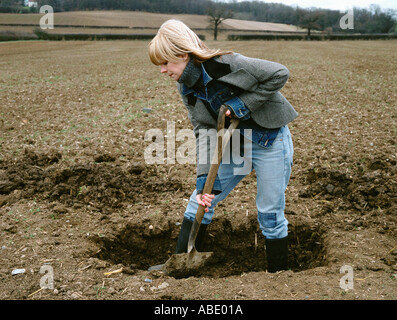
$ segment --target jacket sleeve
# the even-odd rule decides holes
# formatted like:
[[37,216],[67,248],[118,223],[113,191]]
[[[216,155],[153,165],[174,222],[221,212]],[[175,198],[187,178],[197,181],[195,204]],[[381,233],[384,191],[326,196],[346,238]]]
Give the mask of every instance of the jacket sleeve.
[[260,107],[273,95],[282,89],[289,77],[289,70],[284,66],[278,63],[260,59],[247,57],[236,53],[234,61],[236,67],[243,69],[256,79],[257,83],[257,86],[243,92],[239,97],[244,103],[247,108],[253,113]]
[[233,111],[233,114],[238,118],[242,120],[246,120],[250,118],[250,110],[246,107],[244,103],[240,98],[236,96],[226,102],[225,103],[226,106]]

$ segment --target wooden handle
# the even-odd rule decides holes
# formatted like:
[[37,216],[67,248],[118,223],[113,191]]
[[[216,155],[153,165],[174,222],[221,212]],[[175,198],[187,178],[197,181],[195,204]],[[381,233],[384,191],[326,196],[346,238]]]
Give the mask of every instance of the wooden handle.
[[[203,191],[203,194],[210,194],[212,190],[221,161],[224,147],[232,135],[233,130],[237,127],[239,123],[239,119],[232,119],[228,131],[224,133],[225,114],[228,109],[226,106],[222,105],[219,113],[217,127],[218,132],[215,152],[213,158]],[[191,253],[195,245],[195,241],[205,212],[205,206],[199,205],[196,214],[189,236],[187,252]]]
[[[211,194],[216,177],[222,158],[224,148],[231,137],[233,130],[238,126],[239,120],[237,119],[232,119],[229,127],[227,131],[223,133],[225,122],[225,114],[228,109],[225,105],[222,105],[219,113],[217,125],[217,129],[218,133],[217,138],[216,147],[211,164],[211,165],[206,181],[205,185],[203,189],[203,194]],[[200,204],[198,210],[196,214],[196,220],[200,225],[206,208]]]

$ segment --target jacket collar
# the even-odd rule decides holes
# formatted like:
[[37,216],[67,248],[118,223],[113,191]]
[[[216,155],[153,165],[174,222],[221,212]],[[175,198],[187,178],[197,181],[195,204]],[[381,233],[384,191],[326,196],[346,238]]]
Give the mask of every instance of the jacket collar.
[[196,63],[190,58],[182,74],[178,80],[179,83],[181,83],[185,84],[189,88],[194,86],[202,75],[202,70],[201,65],[196,65]]
[[[222,63],[213,58],[201,63],[201,65],[203,80],[204,85],[207,86],[208,83],[214,79],[217,79],[222,77],[230,73],[231,73],[230,65],[228,64]],[[194,90],[190,88],[184,84],[182,84],[182,94],[185,95],[192,93]]]
[[[226,63],[219,62],[217,58],[213,58],[201,64],[202,67],[203,81],[206,86],[211,80],[215,79],[221,82],[229,84],[237,87],[242,89],[251,91],[256,90],[258,85],[258,81],[256,78],[243,68],[240,68],[234,71],[231,71],[230,65]],[[182,94],[185,95],[192,93],[194,90],[188,87],[183,84],[182,89]]]
[[224,63],[220,62],[215,58],[203,62],[204,67],[205,65],[205,71],[206,69],[213,79],[218,79],[226,75],[231,73],[231,69],[229,64]]

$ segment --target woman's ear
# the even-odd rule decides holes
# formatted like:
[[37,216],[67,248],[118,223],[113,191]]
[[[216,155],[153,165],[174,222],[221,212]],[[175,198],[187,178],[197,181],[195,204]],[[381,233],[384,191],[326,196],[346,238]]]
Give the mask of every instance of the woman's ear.
[[189,61],[190,57],[188,53],[186,53],[181,56],[182,58],[185,62],[188,61]]

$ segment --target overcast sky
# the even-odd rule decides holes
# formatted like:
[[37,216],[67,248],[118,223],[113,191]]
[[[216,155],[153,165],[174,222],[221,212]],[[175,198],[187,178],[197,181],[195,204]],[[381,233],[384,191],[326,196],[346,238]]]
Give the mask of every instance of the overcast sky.
[[[370,4],[375,4],[379,5],[383,9],[397,9],[397,0],[259,0],[263,2],[268,2],[281,3],[292,6],[293,5],[297,5],[302,8],[314,7],[321,8],[337,10],[345,11],[354,7],[369,8]],[[238,0],[239,2],[244,0]]]

